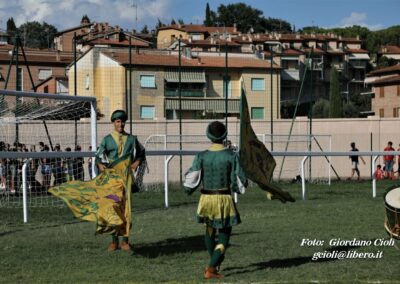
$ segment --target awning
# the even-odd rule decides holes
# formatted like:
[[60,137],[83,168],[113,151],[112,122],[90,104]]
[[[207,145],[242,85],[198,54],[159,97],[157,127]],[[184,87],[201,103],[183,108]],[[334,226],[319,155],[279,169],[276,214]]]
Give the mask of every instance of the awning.
[[281,57],[281,60],[289,60],[298,61],[299,60],[299,56],[295,57]]
[[[182,110],[194,110],[210,112],[217,113],[225,113],[225,99],[215,99],[209,100],[199,99],[182,99],[181,106],[182,104]],[[228,99],[228,113],[239,113],[239,109],[240,99]],[[179,99],[166,99],[165,105],[165,109],[179,110]]]
[[349,54],[349,59],[352,60],[361,60],[359,59],[369,60],[370,58],[368,54],[364,53],[353,53]]
[[[200,71],[188,69],[182,69],[181,72],[181,82],[184,83],[206,83],[205,75],[204,71]],[[170,69],[165,72],[165,79],[167,82],[174,83],[178,83],[179,81],[179,74],[178,70],[174,69]]]

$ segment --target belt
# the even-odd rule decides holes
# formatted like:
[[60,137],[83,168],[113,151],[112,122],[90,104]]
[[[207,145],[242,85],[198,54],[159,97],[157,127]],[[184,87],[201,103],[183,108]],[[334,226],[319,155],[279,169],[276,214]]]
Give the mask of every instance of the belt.
[[201,193],[203,194],[210,195],[230,195],[231,193],[230,189],[220,190],[209,190],[201,189]]

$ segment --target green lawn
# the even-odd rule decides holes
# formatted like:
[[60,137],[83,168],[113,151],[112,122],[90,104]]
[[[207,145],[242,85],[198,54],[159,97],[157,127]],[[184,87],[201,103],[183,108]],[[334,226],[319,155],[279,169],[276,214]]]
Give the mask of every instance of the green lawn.
[[[297,198],[297,203],[287,204],[267,200],[263,191],[251,187],[244,196],[240,196],[238,207],[243,223],[234,228],[230,246],[222,267],[225,282],[290,283],[308,282],[343,283],[373,282],[386,283],[399,282],[400,269],[399,262],[400,250],[393,246],[337,246],[328,244],[331,239],[373,241],[381,238],[388,239],[383,224],[385,213],[383,198],[384,189],[394,182],[378,183],[378,198],[372,199],[370,182],[334,183],[330,188],[326,185],[308,185],[308,197],[306,201],[301,200],[301,188],[299,184],[288,184],[284,186]],[[88,283],[99,282],[108,283],[203,282],[202,272],[208,261],[208,256],[203,243],[204,226],[194,222],[194,218],[199,192],[188,197],[178,190],[171,190],[170,209],[163,209],[163,192],[142,192],[134,195],[134,204],[132,240],[135,246],[133,254],[120,251],[111,254],[107,252],[109,237],[94,236],[94,224],[75,220],[67,208],[30,208],[30,222],[22,225],[22,210],[0,208],[0,283],[22,283]],[[382,250],[382,259],[327,259],[311,260],[315,252],[351,251],[376,253]],[[324,241],[323,246],[300,246],[303,239]],[[395,244],[400,247],[400,240]]]

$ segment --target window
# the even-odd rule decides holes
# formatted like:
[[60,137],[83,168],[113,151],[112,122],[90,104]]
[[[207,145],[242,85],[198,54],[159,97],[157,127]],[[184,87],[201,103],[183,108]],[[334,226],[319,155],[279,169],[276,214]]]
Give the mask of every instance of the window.
[[400,96],[400,85],[397,85],[397,96]]
[[86,90],[89,90],[90,86],[90,78],[89,74],[87,74],[85,80],[85,86]]
[[44,80],[51,76],[52,76],[52,70],[50,69],[39,69],[38,78],[40,80]]
[[251,110],[251,119],[264,119],[264,108],[262,107],[252,107]]
[[399,115],[398,108],[393,108],[393,117],[399,117],[399,116],[398,113]]
[[140,75],[140,86],[143,88],[156,88],[155,81],[155,76],[153,75]]
[[264,91],[265,89],[265,83],[264,78],[252,78],[251,81],[251,87],[252,91]]
[[140,118],[143,119],[154,119],[155,115],[155,107],[153,106],[141,106],[140,109]]
[[379,115],[380,117],[384,117],[384,109],[379,109]]
[[383,98],[384,96],[384,87],[380,87],[380,97]]
[[46,86],[44,88],[44,93],[49,93],[49,88],[50,87]]

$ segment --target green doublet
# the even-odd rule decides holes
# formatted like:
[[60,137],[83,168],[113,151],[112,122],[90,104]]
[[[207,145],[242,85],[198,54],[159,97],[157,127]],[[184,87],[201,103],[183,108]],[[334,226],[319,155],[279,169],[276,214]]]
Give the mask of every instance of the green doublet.
[[103,138],[103,139],[96,154],[96,164],[100,163],[109,164],[113,162],[119,158],[128,154],[131,156],[131,161],[141,160],[142,161],[144,157],[144,148],[138,141],[136,136],[125,133],[121,135],[114,131]]
[[[197,154],[190,169],[186,174],[185,187],[185,191],[189,194],[193,193],[202,182],[205,191],[215,191],[228,190],[239,193],[244,193],[244,187],[247,183],[245,176],[239,164],[239,160],[237,154],[231,150],[224,148],[222,144],[215,144],[207,150]],[[239,213],[230,194],[201,194],[197,212],[197,219],[199,223],[204,223],[214,228],[221,228],[234,226],[241,222]]]

